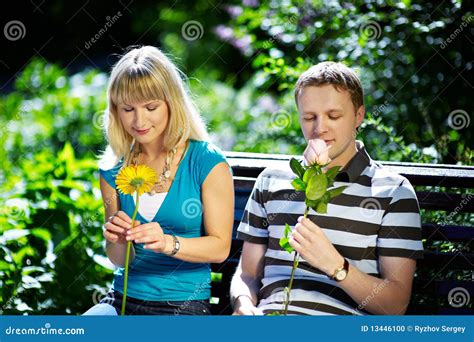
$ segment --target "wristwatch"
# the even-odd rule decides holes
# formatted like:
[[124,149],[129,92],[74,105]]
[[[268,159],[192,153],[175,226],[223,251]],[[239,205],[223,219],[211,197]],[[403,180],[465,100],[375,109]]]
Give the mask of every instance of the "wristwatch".
[[173,249],[169,255],[169,256],[173,256],[179,251],[180,247],[180,243],[177,237],[174,234],[172,235],[173,239]]
[[347,276],[349,268],[349,264],[347,260],[347,259],[344,258],[344,265],[340,268],[336,269],[331,278],[336,281],[339,282],[344,280]]

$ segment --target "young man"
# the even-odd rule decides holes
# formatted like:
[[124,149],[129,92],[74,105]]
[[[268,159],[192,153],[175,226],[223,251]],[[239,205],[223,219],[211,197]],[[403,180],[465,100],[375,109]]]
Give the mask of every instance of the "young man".
[[286,223],[294,227],[290,244],[300,255],[300,261],[293,284],[288,313],[316,315],[327,314],[404,314],[409,302],[416,262],[423,254],[419,208],[414,190],[405,177],[390,172],[372,160],[361,142],[355,140],[356,130],[362,122],[365,114],[363,92],[359,78],[352,70],[340,63],[325,62],[314,66],[301,75],[296,85],[295,95],[302,131],[306,140],[323,139],[329,147],[330,167],[339,165],[343,168],[336,178],[335,187],[346,185],[344,192],[329,203],[327,214],[318,214],[311,209],[306,220],[302,217],[305,210],[304,193],[295,191],[290,183],[295,176],[290,170],[265,170],[258,178],[238,229],[238,237],[244,241],[240,262],[231,284],[231,297],[236,315],[259,315],[281,310],[294,258],[278,245]]

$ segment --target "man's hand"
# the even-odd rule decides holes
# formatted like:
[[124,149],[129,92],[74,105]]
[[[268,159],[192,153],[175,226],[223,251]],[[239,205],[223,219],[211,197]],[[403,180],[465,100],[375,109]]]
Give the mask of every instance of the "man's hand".
[[235,305],[233,315],[263,315],[263,314],[262,310],[256,307],[255,306],[251,299],[247,296],[243,295],[244,296],[239,296],[235,301]]
[[335,248],[326,236],[320,227],[307,218],[300,216],[289,240],[289,244],[312,266],[320,270],[329,276],[332,276],[336,269],[342,267],[344,263],[344,259]]

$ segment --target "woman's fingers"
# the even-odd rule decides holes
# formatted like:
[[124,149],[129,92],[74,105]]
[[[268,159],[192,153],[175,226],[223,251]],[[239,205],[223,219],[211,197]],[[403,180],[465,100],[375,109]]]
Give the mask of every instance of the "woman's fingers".
[[107,231],[122,234],[126,234],[127,229],[109,222],[104,225]]
[[[131,223],[131,221],[129,222],[118,216],[114,216],[108,221],[113,224],[124,228],[129,228]],[[135,224],[137,223],[136,221]]]
[[118,211],[114,216],[115,217],[117,217],[129,224],[131,224],[132,220],[131,219],[126,213],[122,211]]
[[158,223],[154,222],[150,223],[146,223],[138,226],[139,227],[136,226],[128,231],[128,237],[131,237],[131,240],[135,240],[134,239],[142,236],[147,235],[151,232],[158,234],[163,234],[163,232],[161,228]]
[[119,240],[119,236],[117,234],[109,232],[110,231],[104,230],[103,235],[109,242],[113,243],[117,243]]
[[[162,239],[158,236],[155,234],[153,234],[152,231],[149,235],[145,234],[142,236],[138,238],[133,239],[135,243],[148,243],[161,242]],[[132,240],[127,237],[127,241]]]
[[141,242],[136,239],[142,239],[149,236],[153,237],[156,240],[161,235],[163,235],[161,230],[159,230],[155,227],[151,225],[146,224],[129,230],[127,236],[127,240],[135,240],[135,242]]
[[159,251],[163,250],[166,245],[164,241],[155,241],[157,242],[148,243],[144,245],[144,248],[147,249],[152,250]]

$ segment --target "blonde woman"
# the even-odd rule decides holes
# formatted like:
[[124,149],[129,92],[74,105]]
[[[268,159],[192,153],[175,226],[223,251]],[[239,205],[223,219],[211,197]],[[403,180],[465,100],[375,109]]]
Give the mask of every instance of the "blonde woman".
[[[126,241],[133,241],[127,292],[126,314],[179,315],[209,314],[210,282],[210,263],[219,263],[225,260],[229,253],[232,233],[234,200],[232,176],[229,166],[220,150],[210,143],[205,127],[185,88],[178,69],[158,48],[147,46],[132,49],[120,59],[111,72],[108,89],[108,110],[105,130],[108,142],[108,146],[101,160],[100,173],[100,186],[105,207],[106,221],[104,228],[107,256],[117,267],[114,276],[113,288],[102,302],[87,311],[86,315],[115,314],[120,312],[122,301]],[[115,179],[120,169],[133,163],[146,165],[156,170],[158,181],[150,192],[140,196],[136,226],[132,228],[130,224],[135,205],[134,196],[117,193]]]

